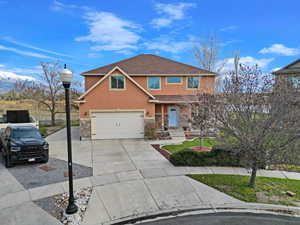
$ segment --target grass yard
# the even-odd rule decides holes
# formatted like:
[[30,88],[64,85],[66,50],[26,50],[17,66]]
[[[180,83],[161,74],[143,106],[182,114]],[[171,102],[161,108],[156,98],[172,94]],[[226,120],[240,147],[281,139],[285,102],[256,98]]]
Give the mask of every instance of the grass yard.
[[[200,146],[200,139],[198,138],[196,138],[190,141],[185,141],[181,144],[175,145],[166,145],[162,147],[164,149],[170,152],[170,153],[174,153],[182,150],[192,148],[190,147],[195,147]],[[203,141],[203,147],[211,148],[212,146],[216,144],[216,140],[211,138],[205,138]]]
[[41,125],[39,126],[39,130],[42,135],[46,137],[47,136],[52,134],[60,130],[66,126],[63,124],[57,124],[53,126],[51,125]]
[[[40,133],[45,136],[45,137],[54,133],[58,131],[66,126],[65,123],[57,123],[57,124],[53,126],[54,125],[48,124],[40,124],[39,129]],[[72,121],[71,124],[71,126],[79,126],[79,121]]]
[[[256,188],[252,188],[248,187],[249,176],[233,175],[207,174],[209,175],[187,175],[196,180],[206,184],[219,190],[227,194],[243,201],[250,202],[264,203],[285,205],[296,206],[300,207],[300,181],[296,180],[285,179],[265,177],[257,177],[256,182]],[[297,194],[292,197],[287,195],[286,190]]]

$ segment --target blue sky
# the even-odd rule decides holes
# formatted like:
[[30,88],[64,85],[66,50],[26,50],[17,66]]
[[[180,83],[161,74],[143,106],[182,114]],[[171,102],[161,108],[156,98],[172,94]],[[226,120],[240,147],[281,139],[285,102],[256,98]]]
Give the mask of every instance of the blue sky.
[[205,37],[212,32],[217,33],[222,44],[222,50],[221,58],[231,58],[235,49],[239,48],[241,53],[241,61],[247,63],[257,63],[266,72],[284,66],[300,57],[300,28],[299,17],[300,0],[251,0],[246,1],[234,0],[223,1],[219,0],[176,1],[158,0],[132,0],[128,1],[114,0],[106,1],[84,0],[28,0],[24,1],[14,0],[0,0],[0,25],[3,29],[0,33],[0,72],[18,75],[34,76],[39,70],[39,62],[59,59],[62,63],[66,63],[76,72],[76,79],[80,79],[78,74],[84,71],[143,53],[152,53],[190,64],[197,65],[192,53],[195,40]]

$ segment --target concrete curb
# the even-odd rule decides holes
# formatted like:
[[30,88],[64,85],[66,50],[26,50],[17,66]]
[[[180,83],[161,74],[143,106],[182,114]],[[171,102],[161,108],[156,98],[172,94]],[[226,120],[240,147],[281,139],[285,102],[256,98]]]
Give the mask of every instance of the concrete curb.
[[209,205],[203,205],[196,207],[187,208],[185,209],[167,210],[141,215],[129,216],[125,218],[122,218],[104,223],[102,225],[119,225],[132,224],[163,219],[171,218],[177,216],[183,216],[204,214],[208,214],[226,212],[252,213],[263,214],[300,217],[300,207],[292,207],[280,205],[263,204],[255,203],[246,203],[244,204],[231,204]]

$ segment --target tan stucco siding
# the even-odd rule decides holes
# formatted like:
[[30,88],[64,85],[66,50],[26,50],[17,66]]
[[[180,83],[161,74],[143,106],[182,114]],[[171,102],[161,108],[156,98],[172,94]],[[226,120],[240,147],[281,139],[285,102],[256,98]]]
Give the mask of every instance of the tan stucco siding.
[[[129,80],[130,79],[125,78],[125,90],[110,90],[110,81],[109,77],[104,80],[84,97],[85,103],[80,104],[80,118],[88,118],[89,116],[90,110],[135,110],[140,109],[145,110],[145,117],[154,117],[155,113],[155,104],[148,102],[149,98],[144,92]],[[121,74],[119,73],[113,73],[116,74]]]
[[208,93],[213,94],[215,90],[215,77],[209,76],[205,76],[207,77],[202,77],[201,80],[200,86],[200,90],[204,90],[203,91]]
[[[161,89],[157,90],[148,89],[147,84],[147,78],[146,76],[144,77],[131,77],[135,80],[144,88],[154,95],[189,95],[193,94],[198,91],[196,90],[192,90],[187,88],[187,77],[182,77],[182,82],[179,84],[168,84],[166,81],[166,77],[161,77]],[[206,76],[208,77],[201,77],[200,85],[200,89],[206,91],[213,94],[214,88],[215,77],[211,76]]]
[[100,80],[103,76],[85,76],[84,80],[85,90],[86,91],[93,86],[96,82]]
[[[147,77],[133,77],[135,76],[131,77],[136,81],[144,88],[154,95],[187,95],[195,93],[195,90],[187,89],[187,77],[182,77],[182,83],[180,84],[167,84],[166,81],[166,77],[161,77],[161,89],[159,90],[154,90],[148,89],[147,84]],[[200,85],[200,89],[206,91],[213,94],[215,82],[215,77],[211,76],[204,76],[202,77],[201,78]],[[87,90],[103,77],[104,76],[86,76],[85,79],[85,90]]]

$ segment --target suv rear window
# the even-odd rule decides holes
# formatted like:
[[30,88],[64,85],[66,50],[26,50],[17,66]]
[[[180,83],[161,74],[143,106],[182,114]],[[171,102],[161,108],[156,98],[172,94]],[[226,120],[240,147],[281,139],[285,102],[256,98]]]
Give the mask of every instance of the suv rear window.
[[13,129],[12,131],[12,135],[10,135],[14,138],[41,138],[41,135],[37,129],[32,129],[28,128],[30,129]]

